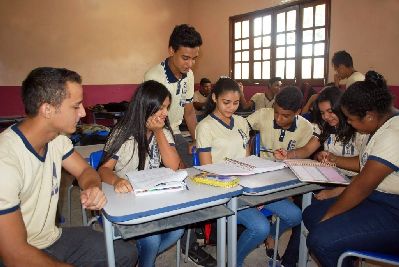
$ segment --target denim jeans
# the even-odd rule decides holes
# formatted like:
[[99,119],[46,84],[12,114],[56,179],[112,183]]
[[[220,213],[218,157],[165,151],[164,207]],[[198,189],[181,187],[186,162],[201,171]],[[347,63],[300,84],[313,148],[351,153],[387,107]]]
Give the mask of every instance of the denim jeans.
[[175,230],[162,232],[158,234],[153,234],[149,235],[136,239],[137,243],[137,247],[139,255],[139,262],[138,267],[154,267],[157,255],[161,253],[176,243],[179,238],[183,235],[184,229],[179,229]]
[[[303,217],[305,225],[309,231],[307,239],[307,245],[310,251],[318,260],[322,266],[329,267],[336,266],[340,255],[347,250],[362,250],[399,255],[399,195],[390,194],[374,191],[371,195],[355,207],[348,211],[340,214],[322,222],[319,222],[326,212],[336,200],[336,198],[329,199],[312,203],[304,212]],[[343,263],[346,267],[351,265],[351,259]]]
[[243,263],[246,256],[267,238],[270,228],[269,223],[265,216],[256,208],[249,208],[237,212],[237,223],[243,225],[246,229],[242,233],[238,241],[237,246],[237,266],[239,267],[243,266]]
[[[90,227],[73,227],[69,228],[62,228],[62,235],[54,244],[42,250],[45,253],[59,260],[74,265],[72,266],[99,267],[108,266],[107,260],[107,256],[104,238],[104,234],[100,232],[92,230]],[[114,243],[115,256],[116,266],[134,266],[137,261],[137,251],[134,243],[121,240],[116,240]]]
[[[263,207],[269,210],[275,214],[280,218],[279,235],[280,236],[287,230],[300,224],[302,220],[302,213],[301,209],[288,199],[284,199],[275,202],[267,204]],[[270,232],[271,237],[275,240],[276,238],[275,233],[276,235],[276,225],[274,222],[271,227]]]

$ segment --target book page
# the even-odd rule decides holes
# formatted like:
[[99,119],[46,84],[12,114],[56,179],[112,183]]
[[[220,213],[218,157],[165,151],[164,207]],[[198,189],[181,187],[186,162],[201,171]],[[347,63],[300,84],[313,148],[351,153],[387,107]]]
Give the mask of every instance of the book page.
[[171,169],[167,168],[158,168],[154,169],[149,169],[140,171],[128,172],[126,175],[132,185],[134,190],[138,190],[142,189],[145,190],[157,188],[167,188],[171,186],[173,187],[177,183],[181,184],[187,176],[187,171],[181,170],[176,172]]

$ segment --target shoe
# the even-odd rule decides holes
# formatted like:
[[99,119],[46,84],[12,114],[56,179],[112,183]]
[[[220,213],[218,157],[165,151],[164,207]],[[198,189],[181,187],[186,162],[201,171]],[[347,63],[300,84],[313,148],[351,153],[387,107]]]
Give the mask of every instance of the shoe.
[[[269,258],[267,264],[268,267],[273,267],[273,259],[271,258]],[[276,262],[275,267],[284,267],[281,263],[280,261],[276,260]]]
[[[270,249],[266,248],[266,254],[268,258],[273,259],[274,253],[274,249]],[[276,260],[280,261],[280,257],[278,251],[277,253]]]
[[[189,249],[188,254],[189,258],[195,263],[200,266],[209,267],[215,267],[217,266],[217,262],[215,258],[214,258],[204,250],[201,248],[197,242],[195,242]],[[182,252],[185,253],[184,249],[182,249]]]

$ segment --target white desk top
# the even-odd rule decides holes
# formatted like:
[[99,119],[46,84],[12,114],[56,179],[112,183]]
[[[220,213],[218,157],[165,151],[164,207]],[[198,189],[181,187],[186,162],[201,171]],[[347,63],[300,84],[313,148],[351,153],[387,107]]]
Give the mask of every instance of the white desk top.
[[284,169],[247,176],[240,176],[240,184],[243,188],[243,194],[249,194],[249,195],[270,193],[300,186],[304,185],[295,175],[289,168],[284,168]]
[[[108,200],[106,205],[103,210],[103,214],[112,222],[120,224],[138,224],[192,211],[227,203],[232,197],[240,195],[243,189],[239,186],[232,188],[228,188],[214,187],[195,183],[189,177],[186,180],[189,190],[174,192],[142,196],[137,197],[133,192],[123,194],[114,192],[113,186],[103,183],[103,190]],[[199,171],[192,168],[187,169],[190,177]]]

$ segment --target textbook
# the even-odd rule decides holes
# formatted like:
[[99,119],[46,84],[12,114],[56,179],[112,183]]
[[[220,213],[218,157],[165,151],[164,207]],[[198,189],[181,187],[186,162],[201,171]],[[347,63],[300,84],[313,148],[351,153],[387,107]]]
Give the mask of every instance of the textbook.
[[188,189],[184,181],[187,176],[187,171],[183,170],[175,171],[169,168],[155,168],[151,169],[130,172],[126,173],[126,177],[127,176],[133,188],[134,193],[138,196],[140,195],[157,194],[155,193],[174,192]]
[[278,162],[261,158],[253,155],[247,157],[238,159],[231,159],[227,158],[222,162],[217,163],[213,164],[209,164],[200,166],[193,166],[196,168],[209,173],[220,175],[228,175],[232,176],[249,175],[282,169],[286,167],[284,162]]
[[237,186],[239,183],[239,178],[234,176],[218,175],[211,174],[209,173],[203,172],[201,173],[196,175],[192,177],[193,181],[198,183],[205,184],[213,186],[220,187],[228,188]]
[[283,161],[292,171],[296,175],[300,181],[305,182],[327,183],[338,184],[349,184],[350,180],[335,167],[334,166],[309,159],[288,159]]

